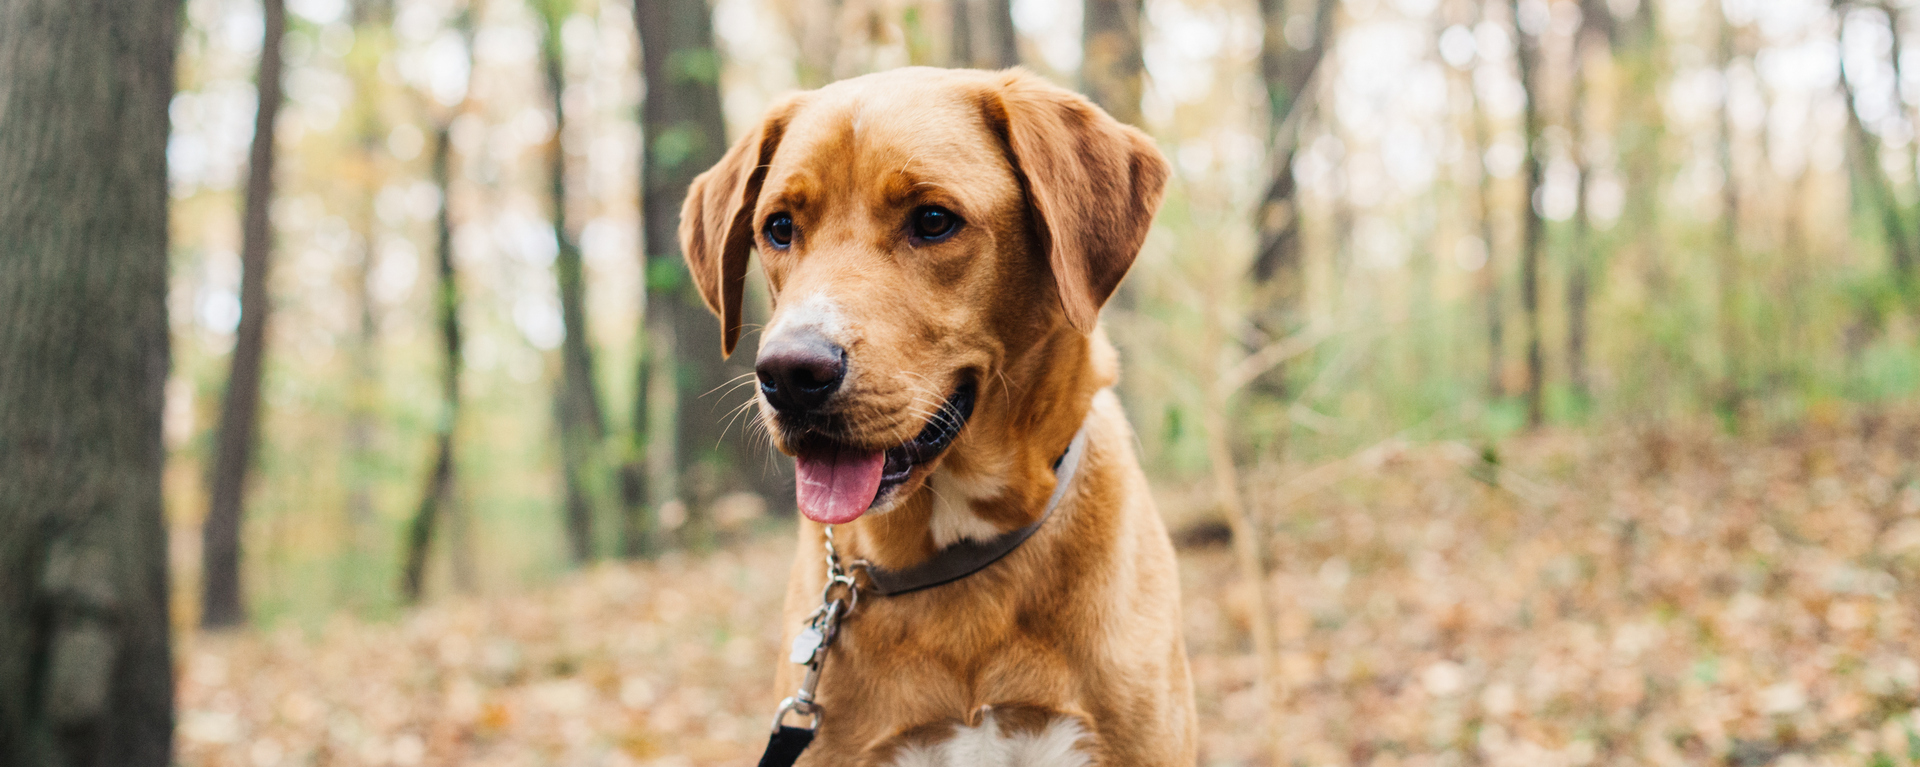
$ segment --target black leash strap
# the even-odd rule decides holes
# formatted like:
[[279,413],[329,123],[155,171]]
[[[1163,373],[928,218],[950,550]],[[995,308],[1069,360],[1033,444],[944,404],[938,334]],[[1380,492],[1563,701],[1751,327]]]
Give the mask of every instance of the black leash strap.
[[805,728],[780,725],[770,737],[767,749],[759,762],[757,767],[792,767],[800,755],[811,743],[815,735],[813,730]]

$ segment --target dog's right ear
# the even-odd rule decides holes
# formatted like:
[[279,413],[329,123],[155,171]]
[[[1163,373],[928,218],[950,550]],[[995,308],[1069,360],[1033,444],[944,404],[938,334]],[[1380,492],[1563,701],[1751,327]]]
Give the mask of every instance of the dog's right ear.
[[740,334],[744,283],[755,230],[752,215],[770,162],[788,122],[800,100],[791,97],[771,107],[759,126],[732,145],[720,161],[692,181],[685,200],[678,235],[686,262],[705,303],[722,324],[722,355],[731,355]]

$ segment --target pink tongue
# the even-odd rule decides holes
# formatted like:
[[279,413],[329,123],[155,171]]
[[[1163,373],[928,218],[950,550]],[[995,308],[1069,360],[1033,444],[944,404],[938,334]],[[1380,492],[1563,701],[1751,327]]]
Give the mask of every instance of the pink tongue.
[[826,524],[841,524],[857,519],[873,502],[881,480],[885,454],[880,451],[867,452],[841,448],[831,448],[821,452],[796,457],[796,493],[799,510],[809,519]]

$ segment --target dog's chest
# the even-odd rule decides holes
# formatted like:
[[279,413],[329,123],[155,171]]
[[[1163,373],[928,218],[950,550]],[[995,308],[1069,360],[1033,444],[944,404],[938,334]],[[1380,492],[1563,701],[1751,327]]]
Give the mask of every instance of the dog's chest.
[[924,729],[898,748],[882,764],[888,767],[1087,767],[1093,764],[1088,733],[1077,719],[1062,717],[1023,727],[1003,720],[989,710],[975,726],[955,725]]

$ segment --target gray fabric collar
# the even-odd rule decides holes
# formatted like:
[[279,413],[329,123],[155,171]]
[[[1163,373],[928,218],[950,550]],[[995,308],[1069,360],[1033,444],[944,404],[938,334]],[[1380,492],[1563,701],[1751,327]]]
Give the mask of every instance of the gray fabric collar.
[[984,541],[964,540],[945,547],[924,562],[902,570],[889,570],[872,564],[866,567],[871,590],[885,596],[895,596],[938,586],[964,578],[988,567],[1019,547],[1045,523],[1064,498],[1074,479],[1085,452],[1088,427],[1084,421],[1064,453],[1055,462],[1056,485],[1043,512],[1035,522]]

